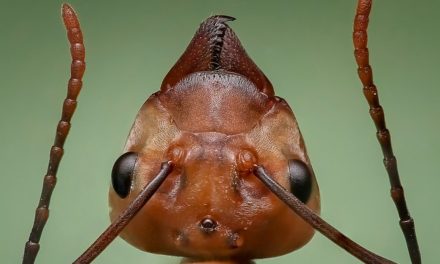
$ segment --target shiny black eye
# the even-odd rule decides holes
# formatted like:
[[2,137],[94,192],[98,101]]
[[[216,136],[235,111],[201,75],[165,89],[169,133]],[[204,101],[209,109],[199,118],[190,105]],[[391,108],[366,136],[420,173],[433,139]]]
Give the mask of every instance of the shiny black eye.
[[134,170],[138,156],[136,152],[127,152],[120,156],[116,161],[113,167],[111,176],[112,180],[112,186],[115,191],[121,198],[125,198],[129,193],[130,189]]
[[288,174],[290,185],[290,189],[293,194],[300,200],[304,203],[306,203],[310,197],[312,185],[312,177],[311,172],[308,167],[305,163],[299,160],[288,160]]

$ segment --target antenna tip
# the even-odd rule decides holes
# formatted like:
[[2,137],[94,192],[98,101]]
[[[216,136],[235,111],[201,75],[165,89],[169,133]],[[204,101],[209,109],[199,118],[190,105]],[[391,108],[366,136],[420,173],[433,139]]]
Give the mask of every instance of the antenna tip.
[[75,12],[73,8],[67,3],[63,3],[61,8],[61,12],[63,17],[67,15],[71,15],[76,13]]

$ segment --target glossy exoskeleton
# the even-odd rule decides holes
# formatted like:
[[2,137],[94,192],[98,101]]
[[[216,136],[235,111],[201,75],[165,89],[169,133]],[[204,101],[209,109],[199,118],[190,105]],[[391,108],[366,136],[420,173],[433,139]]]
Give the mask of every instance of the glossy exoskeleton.
[[[313,228],[296,215],[253,175],[253,164],[260,164],[277,182],[297,196],[312,210],[319,212],[319,192],[298,126],[291,110],[284,100],[275,96],[271,83],[246,54],[235,34],[225,22],[233,19],[225,16],[212,16],[202,23],[186,51],[166,76],[159,92],[152,95],[140,109],[128,138],[124,152],[137,154],[123,156],[122,160],[131,160],[135,165],[131,167],[130,184],[119,184],[116,180],[110,190],[111,219],[115,220],[159,170],[162,162],[169,159],[173,164],[173,170],[158,191],[121,233],[122,238],[139,248],[151,252],[205,259],[252,258],[269,257],[287,253],[305,244],[313,235]],[[121,172],[113,178],[126,178],[126,173]],[[115,167],[123,167],[119,159]],[[205,228],[205,221],[209,227]]]
[[[200,26],[185,52],[165,77],[159,91],[150,96],[141,108],[130,131],[123,153],[113,165],[109,195],[111,225],[75,263],[89,263],[118,235],[137,248],[150,252],[184,257],[183,263],[251,263],[252,259],[278,256],[292,251],[306,244],[317,230],[361,260],[367,263],[393,263],[363,248],[332,227],[318,216],[320,209],[319,190],[295,116],[286,101],[276,96],[269,80],[248,56],[234,33],[227,23],[232,17],[216,15],[206,19]],[[385,157],[384,161],[391,180],[393,198],[399,211],[402,226],[413,263],[421,263],[415,234],[414,223],[407,210],[392,151],[389,133],[385,126],[383,110],[379,103],[368,60],[367,37],[368,16],[371,8],[371,0],[359,0],[354,27],[355,56],[359,67],[359,74]],[[68,85],[69,91],[63,107],[63,114],[58,126],[55,143],[51,150],[51,158],[35,220],[34,228],[26,245],[23,263],[33,263],[39,248],[39,239],[48,215],[48,205],[55,182],[57,168],[63,152],[63,144],[70,127],[70,121],[76,106],[76,98],[82,85],[81,79],[85,69],[85,52],[79,23],[73,9],[63,4],[63,16],[71,45],[72,63],[72,75]]]

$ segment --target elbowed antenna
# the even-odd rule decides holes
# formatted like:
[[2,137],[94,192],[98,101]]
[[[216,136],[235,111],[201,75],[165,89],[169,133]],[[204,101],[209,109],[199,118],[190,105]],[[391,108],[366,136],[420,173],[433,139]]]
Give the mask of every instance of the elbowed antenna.
[[363,93],[370,107],[369,111],[370,115],[373,120],[377,130],[376,135],[381,147],[384,157],[383,161],[390,180],[391,190],[391,196],[399,213],[401,229],[405,237],[410,257],[413,264],[417,264],[421,263],[421,256],[418,245],[415,229],[414,221],[410,214],[405,200],[403,187],[401,183],[397,167],[397,160],[393,153],[390,133],[386,126],[384,112],[382,107],[379,102],[379,97],[377,89],[373,81],[372,69],[369,63],[369,52],[367,47],[368,39],[367,31],[372,3],[372,0],[359,0],[354,21],[353,32],[353,41],[355,49],[354,53],[356,61],[358,65],[358,74],[363,86]]
[[35,214],[34,224],[28,240],[25,245],[23,260],[22,264],[30,264],[34,263],[40,247],[39,243],[42,232],[49,216],[49,205],[52,193],[56,184],[56,176],[59,165],[64,152],[63,147],[71,126],[70,122],[77,105],[77,98],[82,87],[82,79],[85,69],[85,49],[80,25],[76,14],[72,7],[67,4],[62,4],[62,16],[67,32],[68,39],[71,46],[70,51],[72,59],[71,68],[71,76],[68,83],[68,92],[63,104],[62,115],[57,127],[56,132],[55,140],[50,152],[49,164],[46,175],[44,177],[43,186],[40,199]]
[[[368,39],[367,32],[370,10],[371,12],[372,0],[359,0],[354,21],[353,41],[355,48],[355,58],[358,65],[358,71],[359,77],[363,85],[363,91],[368,103],[370,107],[370,115],[374,122],[377,129],[377,137],[383,152],[384,157],[383,161],[388,174],[391,186],[391,195],[398,211],[400,218],[400,224],[406,240],[410,257],[413,264],[417,264],[421,263],[421,257],[415,232],[414,221],[410,215],[406,203],[403,190],[397,168],[397,162],[392,149],[390,131],[386,128],[384,112],[379,100],[377,89],[373,81],[371,66],[369,64],[369,52],[367,46]],[[356,257],[366,263],[394,263],[369,251],[348,238],[323,220],[309,209],[290,193],[285,190],[267,174],[261,166],[255,166],[254,173],[264,184],[302,218],[317,230]]]

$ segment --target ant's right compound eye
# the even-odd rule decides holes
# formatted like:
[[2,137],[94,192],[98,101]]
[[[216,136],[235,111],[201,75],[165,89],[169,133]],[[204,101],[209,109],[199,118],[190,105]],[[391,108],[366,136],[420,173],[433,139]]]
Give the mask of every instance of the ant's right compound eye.
[[112,183],[113,188],[120,198],[125,198],[129,193],[131,188],[132,182],[132,178],[137,160],[138,158],[138,154],[134,152],[127,152],[122,155],[116,160],[111,173]]

